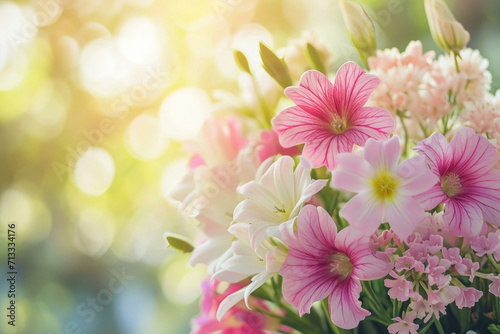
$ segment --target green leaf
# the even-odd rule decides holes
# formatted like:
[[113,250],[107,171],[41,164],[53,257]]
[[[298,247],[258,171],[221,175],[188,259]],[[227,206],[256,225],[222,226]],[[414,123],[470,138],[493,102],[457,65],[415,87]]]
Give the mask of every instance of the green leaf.
[[242,52],[238,50],[234,50],[233,54],[236,64],[241,70],[246,72],[249,74],[251,74],[248,61],[246,57]]
[[284,88],[288,87],[292,85],[292,81],[287,67],[283,60],[278,57],[271,49],[264,44],[265,43],[259,42],[260,51],[260,55],[263,63],[263,67],[270,76],[279,84]]
[[166,233],[165,236],[166,239],[169,247],[171,247],[186,253],[191,253],[194,249],[194,247],[189,240],[185,237],[177,234],[171,233]]
[[488,330],[493,334],[500,334],[500,327],[499,325],[491,324],[488,326]]
[[306,57],[309,63],[313,69],[317,70],[325,75],[327,75],[327,70],[320,53],[312,44],[308,43],[307,42],[306,49]]

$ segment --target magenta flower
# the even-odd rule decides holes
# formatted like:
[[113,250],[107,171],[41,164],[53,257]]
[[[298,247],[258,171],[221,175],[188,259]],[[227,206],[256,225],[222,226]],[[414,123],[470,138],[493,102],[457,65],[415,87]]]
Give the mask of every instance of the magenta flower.
[[381,278],[388,274],[392,265],[374,256],[369,247],[369,238],[353,228],[348,227],[337,233],[337,228],[333,220],[323,208],[307,205],[301,211],[297,220],[297,231],[293,235],[285,233],[284,242],[289,248],[289,254],[279,272],[283,277],[283,295],[286,301],[297,308],[301,316],[309,312],[313,303],[329,296],[329,309],[332,322],[342,328],[348,329],[356,327],[370,312],[362,308],[359,298],[362,289],[360,280],[372,280]]
[[340,190],[358,193],[343,207],[340,213],[351,225],[370,235],[375,232],[381,223],[388,222],[396,235],[402,240],[406,239],[426,216],[425,212],[415,199],[419,195],[430,189],[437,182],[437,177],[432,173],[424,159],[418,156],[406,160],[398,165],[400,150],[400,145],[397,137],[392,137],[389,141],[383,142],[369,139],[366,144],[363,158],[354,153],[343,153],[338,156],[338,166],[332,173],[332,185]]
[[453,234],[460,236],[477,236],[483,228],[484,220],[500,228],[500,170],[492,169],[497,161],[496,148],[485,138],[477,134],[471,128],[460,128],[449,144],[441,133],[435,133],[417,145],[415,149],[418,153],[426,157],[433,173],[439,177],[439,181],[428,191],[421,196],[425,209],[431,209],[441,203],[445,203],[445,211],[443,217],[444,223]]
[[305,142],[303,156],[309,159],[314,168],[324,165],[331,170],[335,168],[337,154],[343,152],[351,152],[354,144],[363,147],[369,138],[385,140],[395,127],[395,123],[389,112],[377,107],[363,107],[371,94],[381,81],[374,75],[367,74],[354,62],[347,62],[337,72],[334,85],[320,72],[312,70],[306,72],[301,76],[299,87],[289,87],[285,89],[285,94],[297,105],[284,110],[271,121],[278,134],[280,142],[283,147],[291,147]]

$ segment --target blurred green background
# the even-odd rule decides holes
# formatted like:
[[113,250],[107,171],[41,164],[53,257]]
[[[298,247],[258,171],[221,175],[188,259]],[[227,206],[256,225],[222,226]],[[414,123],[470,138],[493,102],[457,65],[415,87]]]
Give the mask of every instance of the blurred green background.
[[[196,238],[196,223],[178,212],[178,205],[167,197],[185,171],[188,157],[179,143],[196,137],[203,122],[216,109],[212,92],[221,88],[238,94],[238,72],[232,54],[234,47],[242,50],[253,64],[258,64],[258,42],[262,40],[276,50],[305,31],[316,31],[325,39],[334,60],[334,69],[347,60],[359,60],[347,37],[336,0],[54,0],[0,1],[0,229],[2,290],[0,297],[2,312],[1,333],[79,333],[168,334],[189,333],[189,320],[198,313],[199,285],[205,274],[204,267],[186,267],[187,256],[166,247],[163,235],[168,231]],[[410,40],[422,39],[425,50],[436,49],[428,31],[422,0],[367,0],[359,2],[365,5],[377,25],[378,48],[395,47],[403,50]],[[470,47],[479,49],[490,62],[494,90],[500,88],[500,0],[455,0],[447,3],[471,35]],[[7,303],[6,282],[7,225],[14,222],[16,227],[18,278],[18,315],[16,331],[9,328],[4,314]]]

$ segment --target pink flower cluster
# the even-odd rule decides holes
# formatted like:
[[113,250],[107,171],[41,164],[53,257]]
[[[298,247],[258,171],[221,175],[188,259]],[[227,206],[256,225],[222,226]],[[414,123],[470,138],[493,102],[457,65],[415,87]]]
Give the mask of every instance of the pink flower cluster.
[[[488,61],[482,57],[477,50],[466,49],[462,50],[456,64],[453,55],[441,55],[436,60],[434,51],[423,53],[421,41],[412,41],[404,52],[400,53],[397,49],[378,50],[375,57],[369,58],[370,72],[380,78],[381,83],[372,96],[370,104],[383,107],[395,115],[399,113],[406,116],[410,116],[414,119],[406,124],[411,137],[422,140],[427,135],[438,129],[439,120],[456,109],[469,104],[481,104],[479,99],[488,98],[492,78],[491,74],[487,71]],[[478,128],[485,129],[487,120],[498,117],[494,107],[485,107],[488,113],[476,112],[469,107],[462,120],[468,125],[473,125]],[[396,132],[400,133],[404,130],[400,127]]]
[[440,314],[446,314],[446,306],[454,302],[459,309],[466,307],[473,307],[484,293],[471,287],[466,287],[456,277],[465,277],[472,283],[476,272],[480,267],[479,263],[460,255],[460,249],[455,247],[448,248],[443,246],[443,237],[439,235],[431,235],[424,241],[418,233],[414,233],[405,241],[406,249],[401,255],[393,254],[394,264],[394,269],[390,274],[391,278],[385,279],[383,284],[389,289],[388,294],[391,298],[401,301],[411,300],[407,313],[414,318],[423,319],[425,323],[433,316],[439,318]]

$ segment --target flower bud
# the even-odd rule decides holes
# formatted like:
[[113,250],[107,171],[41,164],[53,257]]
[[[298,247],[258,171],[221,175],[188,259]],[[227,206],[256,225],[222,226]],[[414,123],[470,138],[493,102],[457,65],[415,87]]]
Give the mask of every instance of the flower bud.
[[374,25],[370,18],[363,8],[359,4],[345,0],[340,0],[340,7],[348,34],[350,38],[361,57],[364,62],[371,56],[375,54],[376,47],[375,30]]
[[432,36],[434,40],[444,51],[456,53],[466,46],[470,39],[470,35],[464,28],[455,18],[445,3],[441,0],[425,0],[425,9]]

